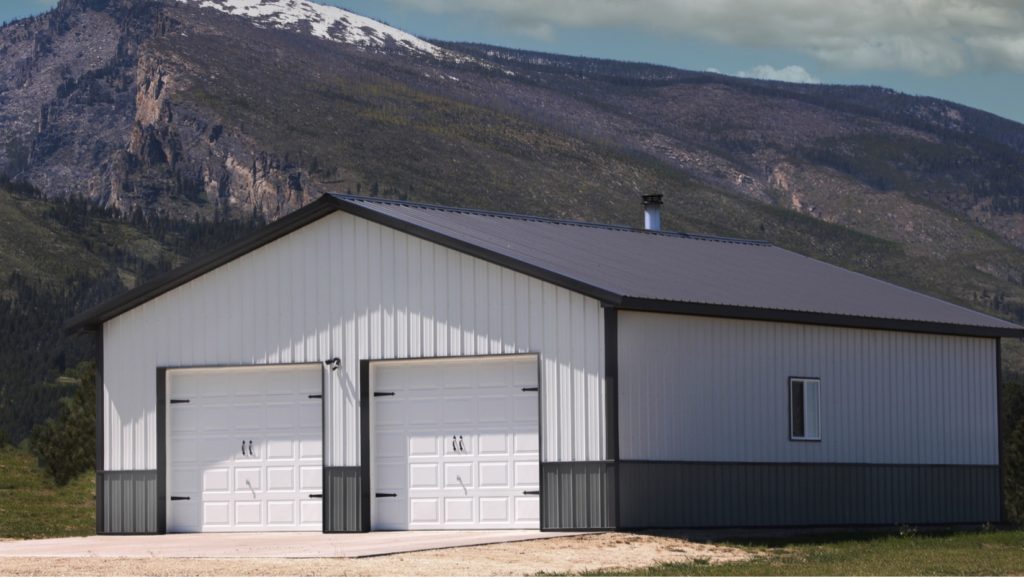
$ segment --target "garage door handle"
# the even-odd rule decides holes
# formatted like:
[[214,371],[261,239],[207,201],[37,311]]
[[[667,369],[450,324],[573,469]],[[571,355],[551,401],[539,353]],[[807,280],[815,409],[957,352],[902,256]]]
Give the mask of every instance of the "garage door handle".
[[375,497],[377,498],[396,497],[397,497],[397,493],[375,493]]
[[245,440],[242,440],[241,445],[241,450],[244,457],[246,455]]
[[463,436],[460,435],[459,438],[458,443],[459,441],[459,450],[463,452],[465,451],[464,449],[463,440]]
[[254,456],[253,448],[253,444],[252,440],[249,440],[249,454],[250,456]]

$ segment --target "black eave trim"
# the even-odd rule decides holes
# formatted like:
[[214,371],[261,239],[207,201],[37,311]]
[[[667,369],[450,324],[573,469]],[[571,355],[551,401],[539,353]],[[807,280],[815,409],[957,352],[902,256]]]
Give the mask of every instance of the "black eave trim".
[[889,319],[825,313],[784,310],[754,307],[694,303],[629,297],[624,297],[618,307],[623,310],[681,314],[688,315],[763,321],[769,321],[863,329],[871,329],[947,335],[986,337],[1024,337],[1024,329],[1002,328],[907,320]]

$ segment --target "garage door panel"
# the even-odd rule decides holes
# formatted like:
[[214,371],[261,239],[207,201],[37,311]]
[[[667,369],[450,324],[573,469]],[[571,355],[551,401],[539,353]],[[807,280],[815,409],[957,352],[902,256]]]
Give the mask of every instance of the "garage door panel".
[[512,523],[510,512],[510,496],[502,496],[500,497],[481,497],[479,509],[480,513],[480,521],[484,523],[496,524],[494,523],[507,524]]
[[[474,499],[466,497],[446,497],[444,500],[444,522],[451,524],[466,524],[474,522]],[[429,523],[437,523],[437,521],[432,521]]]
[[299,441],[299,459],[304,461],[311,460],[321,461],[323,456],[322,439],[317,438],[315,439],[307,439]]
[[266,502],[267,510],[267,522],[269,526],[292,525],[296,522],[296,511],[298,504],[293,500],[289,500],[277,501],[271,500]]
[[264,525],[263,512],[263,501],[249,500],[243,501],[239,500],[234,502],[234,526],[260,526]]
[[291,492],[296,490],[296,473],[294,467],[289,466],[285,467],[267,467],[267,490],[271,492],[286,491]]
[[539,435],[535,432],[515,432],[513,435],[513,444],[515,455],[520,456],[536,455],[539,451]]
[[[408,456],[415,458],[435,457],[439,456],[440,441],[434,432],[413,432],[408,435]],[[400,438],[401,434],[394,434]]]
[[440,507],[438,498],[430,497],[432,498],[414,498],[409,500],[410,506],[410,524],[426,524],[435,525],[440,522]]
[[478,451],[481,456],[509,456],[509,434],[503,430],[499,432],[484,432],[479,434],[477,438],[479,447]]
[[300,490],[303,492],[309,492],[322,490],[323,484],[322,468],[318,466],[305,466],[300,468]]
[[513,467],[514,469],[514,478],[516,486],[533,488],[539,486],[539,467],[537,461],[531,461],[527,462],[515,462]]
[[227,501],[205,500],[202,505],[203,522],[202,526],[229,526],[231,521],[230,510],[231,504]]
[[309,498],[310,493],[322,493],[322,464],[321,399],[310,400],[310,392],[321,392],[321,368],[313,366],[170,371],[167,398],[181,398],[188,394],[189,403],[168,405],[168,494],[188,498],[168,503],[168,531],[241,531],[322,530],[322,501]]
[[[209,468],[202,472],[202,492],[209,493],[217,492],[226,493],[231,491],[230,480],[230,473],[229,468]],[[187,489],[175,487],[175,490],[180,491]]]
[[540,501],[538,496],[515,496],[514,500],[515,516],[517,521],[524,522],[539,522],[540,518]]
[[447,489],[454,489],[461,490],[475,486],[472,462],[453,463],[444,463],[444,487]]
[[[371,365],[371,391],[387,391],[394,396],[372,398],[371,411],[375,445],[371,448],[373,493],[397,493],[395,498],[375,498],[371,511],[374,529],[407,529],[539,528],[539,500],[534,496],[520,504],[524,491],[538,489],[539,393],[521,389],[538,387],[536,357],[515,359],[499,358],[394,362]],[[405,440],[406,455],[398,455],[396,438]],[[423,418],[435,412],[441,415],[432,422]],[[376,419],[384,407],[387,422]]]
[[409,465],[409,486],[410,490],[437,489],[440,487],[439,481],[440,477],[438,473],[438,465],[434,463],[421,464],[417,463]]
[[509,464],[504,461],[500,462],[482,462],[478,464],[479,474],[479,486],[482,488],[510,488],[509,480],[510,478],[509,471]]
[[266,443],[266,460],[271,461],[279,460],[282,461],[294,461],[297,453],[296,450],[297,443],[292,440],[268,440]]

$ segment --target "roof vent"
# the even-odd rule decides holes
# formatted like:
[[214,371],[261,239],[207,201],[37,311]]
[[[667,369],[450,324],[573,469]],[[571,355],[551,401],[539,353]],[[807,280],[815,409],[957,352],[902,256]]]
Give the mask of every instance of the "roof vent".
[[642,198],[644,209],[644,229],[648,230],[657,231],[661,230],[661,206],[663,203],[663,195],[659,194],[653,194],[649,195],[643,195]]

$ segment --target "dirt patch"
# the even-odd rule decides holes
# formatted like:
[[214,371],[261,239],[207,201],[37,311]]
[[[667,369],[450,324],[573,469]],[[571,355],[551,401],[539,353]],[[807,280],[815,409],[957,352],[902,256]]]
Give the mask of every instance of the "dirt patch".
[[530,575],[541,573],[573,573],[618,568],[639,568],[667,562],[687,562],[701,560],[713,563],[744,560],[758,555],[738,548],[692,542],[677,536],[622,533],[606,533],[402,554],[359,559],[236,559],[84,558],[0,558],[0,575],[51,575],[112,576],[135,575],[155,576],[296,575],[308,576],[339,575],[459,576]]

